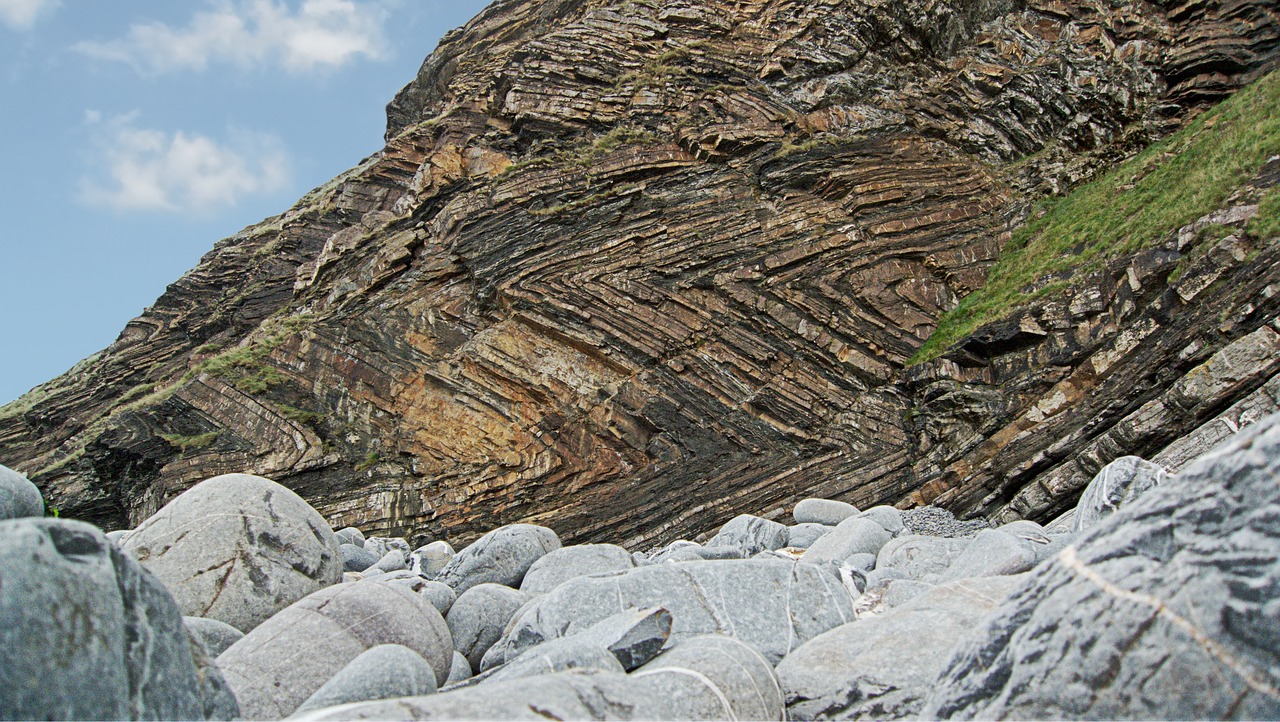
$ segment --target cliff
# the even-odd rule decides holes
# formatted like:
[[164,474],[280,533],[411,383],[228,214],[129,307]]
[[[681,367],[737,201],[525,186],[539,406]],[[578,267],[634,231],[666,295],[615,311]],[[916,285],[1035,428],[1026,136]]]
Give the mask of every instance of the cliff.
[[[1050,256],[1062,261],[1006,293],[1005,305],[965,326],[957,307],[1022,248],[1036,248],[1038,222],[1095,180],[1118,199],[1215,131],[1205,110],[1264,77],[1280,57],[1280,14],[1264,0],[1088,3],[1071,0],[753,1],[500,0],[445,39],[388,107],[387,147],[282,213],[221,242],[101,353],[0,411],[0,463],[28,472],[60,514],[115,528],[132,526],[202,478],[235,470],[268,476],[299,492],[334,524],[410,537],[466,540],[506,522],[547,524],[568,541],[654,542],[712,527],[741,511],[778,516],[806,495],[871,503],[936,503],[966,516],[1047,519],[1070,505],[1096,468],[1122,453],[1156,456],[1175,466],[1192,451],[1168,445],[1186,434],[1206,445],[1277,402],[1280,339],[1274,326],[1280,287],[1275,225],[1267,225],[1280,169],[1266,135],[1236,174],[1196,201],[1210,209],[1094,253],[1100,231]],[[956,338],[921,349],[942,321]]]

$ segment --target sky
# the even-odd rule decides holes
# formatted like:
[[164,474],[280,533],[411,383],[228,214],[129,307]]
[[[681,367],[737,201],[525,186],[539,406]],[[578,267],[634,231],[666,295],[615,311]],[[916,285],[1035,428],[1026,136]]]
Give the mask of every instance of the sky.
[[6,403],[112,343],[128,321],[141,313],[220,239],[290,207],[298,198],[383,147],[386,103],[410,80],[444,33],[465,23],[489,3],[479,0],[0,0],[0,404]]

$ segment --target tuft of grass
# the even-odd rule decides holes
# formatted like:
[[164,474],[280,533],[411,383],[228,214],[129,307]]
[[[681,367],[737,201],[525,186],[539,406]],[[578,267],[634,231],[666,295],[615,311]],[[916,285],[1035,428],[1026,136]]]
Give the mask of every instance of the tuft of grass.
[[165,434],[159,435],[168,443],[179,448],[184,452],[193,449],[197,449],[205,447],[209,445],[220,435],[221,431],[213,431],[207,433],[195,435]]
[[375,452],[370,452],[366,455],[365,459],[354,467],[354,471],[359,472],[363,472],[373,468],[378,463],[380,459],[379,455]]
[[1263,239],[1268,239],[1280,236],[1280,187],[1275,187],[1267,191],[1260,201],[1258,211],[1247,227],[1248,233],[1256,238]]
[[322,418],[321,414],[284,404],[277,403],[273,405],[284,417],[301,424],[310,424]]
[[313,319],[305,314],[270,319],[262,325],[263,334],[252,339],[246,344],[222,352],[203,361],[188,373],[184,380],[189,380],[200,374],[205,374],[222,379],[248,394],[262,394],[270,388],[285,381],[284,375],[268,362],[269,355],[287,339],[306,328],[312,323]]
[[[933,359],[981,326],[1007,316],[1028,303],[1060,292],[1069,285],[1064,279],[1043,285],[1045,278],[1064,278],[1101,269],[1109,261],[1155,245],[1168,234],[1220,207],[1229,195],[1257,172],[1270,156],[1280,153],[1280,74],[1278,70],[1253,83],[1182,129],[1098,179],[1061,198],[1042,202],[1028,223],[1017,231],[990,272],[986,283],[941,318],[936,330],[911,360],[913,364]],[[1259,233],[1273,228],[1276,201],[1272,192],[1267,214],[1259,213]]]

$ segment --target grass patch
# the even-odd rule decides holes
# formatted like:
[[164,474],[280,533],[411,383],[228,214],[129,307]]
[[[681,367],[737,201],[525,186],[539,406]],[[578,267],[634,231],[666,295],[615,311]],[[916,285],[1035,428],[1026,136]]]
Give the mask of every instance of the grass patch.
[[374,452],[370,452],[366,455],[365,459],[354,467],[354,471],[359,472],[363,472],[373,468],[378,463],[380,459],[379,455]]
[[1257,215],[1252,219],[1247,227],[1249,234],[1260,239],[1268,239],[1280,236],[1280,186],[1268,190],[1259,203]]
[[184,452],[189,450],[203,448],[211,444],[220,435],[221,431],[213,431],[207,433],[195,435],[165,434],[161,434],[160,437],[170,444],[179,448]]
[[286,418],[298,423],[309,425],[322,418],[321,414],[284,404],[273,404],[280,414]]
[[[1280,152],[1280,72],[1273,72],[1194,120],[1189,126],[1160,142],[1096,180],[1061,198],[1043,201],[1028,223],[1018,230],[990,272],[985,285],[962,300],[958,306],[942,316],[934,333],[910,361],[914,363],[930,360],[984,324],[1003,318],[1032,301],[1059,293],[1068,285],[1064,280],[1027,290],[1049,276],[1067,277],[1100,269],[1109,261],[1154,245],[1169,233],[1219,208],[1231,192],[1249,180],[1270,156]],[[1260,230],[1273,229],[1277,201],[1272,192],[1267,219],[1257,222]]]
[[246,344],[224,351],[201,362],[184,377],[184,382],[202,374],[223,379],[245,393],[260,394],[285,381],[284,375],[268,362],[269,355],[285,341],[310,325],[314,319],[307,315],[296,315],[269,319],[260,326],[261,334]]

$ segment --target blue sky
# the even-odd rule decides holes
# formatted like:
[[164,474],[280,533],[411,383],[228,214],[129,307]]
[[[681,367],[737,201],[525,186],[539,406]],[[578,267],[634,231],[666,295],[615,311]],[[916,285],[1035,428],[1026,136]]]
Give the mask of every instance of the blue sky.
[[109,345],[123,328],[220,239],[285,209],[302,195],[382,147],[386,103],[408,82],[445,32],[466,22],[488,3],[479,0],[0,0],[0,156],[3,160],[0,235],[0,405],[65,371],[79,360]]

